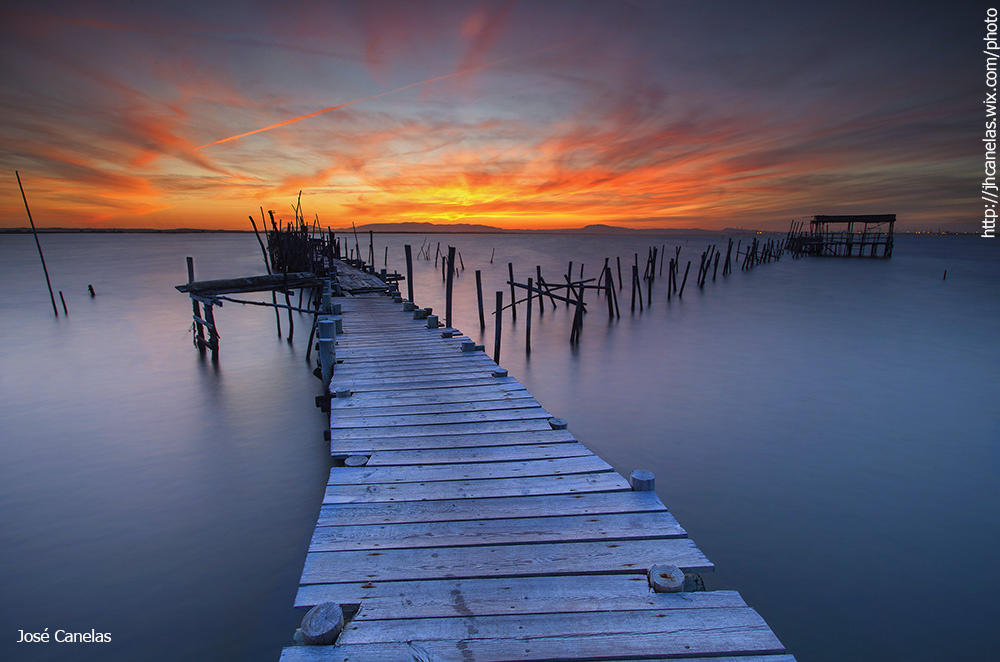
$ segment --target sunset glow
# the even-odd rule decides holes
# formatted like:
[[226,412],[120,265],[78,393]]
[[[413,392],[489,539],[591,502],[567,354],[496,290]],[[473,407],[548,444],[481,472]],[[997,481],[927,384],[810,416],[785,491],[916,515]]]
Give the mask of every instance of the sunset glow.
[[644,228],[786,228],[789,219],[818,213],[897,213],[901,229],[976,228],[979,91],[974,54],[957,49],[956,30],[978,30],[978,22],[950,9],[937,14],[866,8],[860,21],[857,8],[745,3],[365,3],[259,7],[98,4],[37,5],[4,10],[1,206],[5,228],[27,225],[13,173],[19,169],[39,226],[247,229],[246,215],[261,206],[287,218],[299,189],[307,215],[335,228],[371,222],[477,223],[508,228],[565,228],[597,223]]

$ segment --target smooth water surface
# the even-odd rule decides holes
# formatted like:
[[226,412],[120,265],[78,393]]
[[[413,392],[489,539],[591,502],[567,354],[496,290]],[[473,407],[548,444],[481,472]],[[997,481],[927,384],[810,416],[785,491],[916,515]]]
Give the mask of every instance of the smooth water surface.
[[[434,235],[426,240],[459,248],[465,267],[456,282],[455,326],[492,348],[494,291],[505,287],[508,260],[522,283],[539,264],[550,281],[562,276],[570,259],[593,278],[606,257],[622,256],[626,282],[633,254],[653,245],[682,246],[681,261],[694,260],[683,300],[665,301],[665,276],[654,284],[652,307],[630,314],[628,288],[620,292],[621,319],[609,320],[605,303],[592,295],[580,344],[568,343],[571,309],[533,309],[531,354],[524,352],[524,308],[515,322],[505,313],[501,362],[584,442],[623,473],[642,467],[656,472],[659,495],[719,569],[705,578],[710,588],[737,588],[801,660],[886,659],[979,659],[1000,643],[993,624],[1000,613],[991,595],[1000,577],[993,560],[1000,533],[997,474],[1000,461],[998,252],[977,237],[899,237],[892,260],[785,259],[697,287],[693,276],[706,236]],[[261,273],[260,252],[252,235],[65,235],[42,235],[54,285],[66,293],[70,316],[54,319],[30,236],[0,236],[3,431],[0,461],[2,648],[7,659],[275,659],[300,617],[290,608],[328,467],[322,417],[312,404],[318,387],[304,360],[307,319],[297,317],[294,343],[276,338],[272,311],[228,303],[216,316],[224,337],[217,367],[191,347],[189,301],[171,287],[185,279],[184,256],[195,256],[199,279]],[[14,645],[18,628],[112,632],[112,645]],[[415,301],[444,314],[444,283],[433,261],[415,261]],[[402,243],[422,244],[422,235],[385,235],[374,241],[380,265],[388,242],[390,267],[402,268]],[[487,330],[479,330],[473,269],[483,270]]]

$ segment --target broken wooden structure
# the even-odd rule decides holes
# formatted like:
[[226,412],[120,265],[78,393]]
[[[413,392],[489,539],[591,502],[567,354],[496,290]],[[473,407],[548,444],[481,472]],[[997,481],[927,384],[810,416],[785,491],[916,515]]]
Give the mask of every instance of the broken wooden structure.
[[889,258],[893,252],[895,214],[883,215],[842,215],[838,216],[820,215],[814,216],[807,230],[803,221],[793,221],[786,237],[786,248],[796,257],[805,256]]

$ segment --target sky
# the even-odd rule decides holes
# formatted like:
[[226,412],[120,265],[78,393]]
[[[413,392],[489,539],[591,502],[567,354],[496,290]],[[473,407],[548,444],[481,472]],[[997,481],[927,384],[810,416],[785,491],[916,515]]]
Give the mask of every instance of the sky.
[[788,228],[789,219],[840,213],[896,213],[900,229],[977,230],[981,221],[984,62],[981,54],[986,4],[973,3],[878,3],[580,1],[230,3],[202,2],[5,3],[0,18],[0,228],[28,225],[13,170],[19,170],[36,224],[42,227],[203,228],[247,229],[262,207],[287,220],[300,190],[305,217],[335,228],[373,222],[477,223],[508,228],[570,228],[599,223],[640,228]]

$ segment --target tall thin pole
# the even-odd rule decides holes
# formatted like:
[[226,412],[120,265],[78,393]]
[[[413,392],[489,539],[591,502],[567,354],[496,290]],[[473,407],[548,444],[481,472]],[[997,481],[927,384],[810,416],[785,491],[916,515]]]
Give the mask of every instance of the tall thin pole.
[[495,329],[494,338],[494,362],[499,365],[501,344],[502,325],[503,291],[496,291]]
[[452,310],[453,290],[455,267],[454,268],[456,250],[454,246],[448,246],[447,266],[448,270],[446,281],[446,308],[445,323],[448,328],[452,328]]
[[58,310],[55,302],[53,290],[51,284],[49,275],[40,244],[36,228],[34,224],[19,175],[15,169],[15,173],[32,230],[45,276],[53,311],[56,317],[58,317]]
[[476,269],[475,273],[478,305],[478,309],[480,325],[481,329],[485,329],[484,310],[481,275],[481,271]]
[[412,267],[412,252],[411,245],[408,244],[404,245],[406,273],[408,296],[408,301],[413,302],[414,298],[413,270]]

